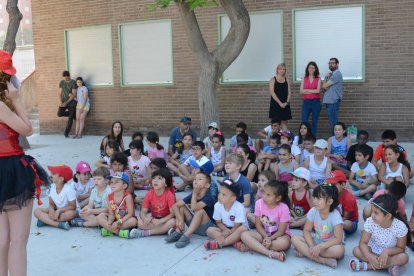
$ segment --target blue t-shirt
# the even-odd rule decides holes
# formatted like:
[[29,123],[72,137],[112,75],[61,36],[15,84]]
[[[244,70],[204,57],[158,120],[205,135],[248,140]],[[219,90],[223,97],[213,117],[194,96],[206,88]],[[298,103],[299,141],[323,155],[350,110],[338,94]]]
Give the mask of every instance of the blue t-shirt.
[[[206,204],[207,205],[203,208],[205,212],[206,212],[210,219],[210,220],[214,222],[213,215],[215,202],[211,194],[210,194],[208,190],[203,197],[199,200],[196,202],[202,202]],[[185,204],[191,204],[192,194],[192,193],[183,199],[183,200]]]
[[[169,145],[172,145],[173,147],[173,153],[175,150],[175,143],[182,140],[182,138],[183,138],[179,127],[175,127],[171,132],[170,134],[169,141]],[[197,135],[195,131],[191,128],[190,127],[188,132],[191,134],[193,141],[196,141],[197,137]]]
[[[245,176],[241,174],[240,173],[238,178],[235,182],[240,185],[240,193],[237,199],[240,203],[244,203],[244,195],[251,195],[251,187],[249,179]],[[227,175],[224,180],[230,179]]]
[[336,103],[341,100],[342,100],[343,94],[343,78],[341,73],[338,69],[334,71],[329,79],[329,80],[332,84],[329,88],[324,94],[323,101],[324,104],[331,104]]
[[278,147],[277,149],[274,149],[270,146],[265,146],[263,149],[264,152],[268,152],[271,151],[273,155],[274,154],[277,155],[279,151]]

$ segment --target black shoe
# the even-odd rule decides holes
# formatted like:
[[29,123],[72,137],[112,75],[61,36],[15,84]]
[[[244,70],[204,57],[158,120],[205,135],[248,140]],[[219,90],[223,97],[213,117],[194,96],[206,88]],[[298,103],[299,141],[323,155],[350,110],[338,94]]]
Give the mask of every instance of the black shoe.
[[65,135],[64,133],[65,138],[69,138],[69,135],[65,133]]

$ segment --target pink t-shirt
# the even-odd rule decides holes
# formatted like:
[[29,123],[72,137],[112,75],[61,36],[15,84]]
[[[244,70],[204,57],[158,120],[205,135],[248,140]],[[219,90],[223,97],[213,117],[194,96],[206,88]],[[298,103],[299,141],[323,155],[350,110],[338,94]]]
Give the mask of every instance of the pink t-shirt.
[[[272,235],[278,231],[279,224],[285,222],[290,223],[290,213],[289,208],[286,204],[281,202],[275,207],[270,209],[265,203],[262,198],[255,202],[255,216],[260,218],[260,220],[268,236]],[[288,225],[285,230],[285,234],[291,236],[290,230]]]
[[[310,81],[309,77],[305,77],[303,83],[303,89],[308,89],[312,90],[317,89],[318,85],[320,81],[320,77],[316,77],[312,82]],[[320,99],[320,94],[312,93],[314,94],[304,94],[303,96],[303,100],[307,100]]]
[[[398,213],[402,216],[404,216],[406,214],[405,207],[405,203],[403,199],[401,198],[402,199],[398,200]],[[375,192],[372,198],[373,199],[374,199],[379,196],[385,194],[385,190],[383,189],[381,190],[377,190],[379,191]]]
[[149,145],[148,149],[148,153],[147,154],[149,159],[152,160],[155,158],[161,158],[166,159],[167,155],[164,149],[160,150],[159,150],[155,147],[150,147]]

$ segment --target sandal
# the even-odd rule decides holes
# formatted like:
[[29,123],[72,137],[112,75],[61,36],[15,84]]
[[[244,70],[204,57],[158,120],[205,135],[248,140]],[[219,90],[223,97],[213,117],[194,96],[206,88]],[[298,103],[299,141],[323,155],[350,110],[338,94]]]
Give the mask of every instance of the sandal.
[[276,259],[282,262],[284,262],[286,259],[286,255],[284,251],[277,252],[277,251],[270,250],[269,257],[269,258],[274,259]]
[[235,248],[239,251],[242,252],[246,252],[250,250],[246,245],[246,244],[241,241],[238,241],[234,243],[233,246]]
[[390,276],[399,276],[400,274],[400,266],[398,265],[394,265],[390,267],[389,266],[388,271]]
[[216,250],[222,248],[220,247],[218,242],[214,240],[207,240],[204,242],[204,246],[206,250]]
[[[363,269],[361,270],[366,271],[368,270],[368,263],[363,261],[362,262],[359,260],[360,259],[354,258],[349,261],[349,268],[354,272],[359,272],[360,270],[360,264],[362,263],[363,265]],[[355,264],[355,268],[352,267],[353,262]]]

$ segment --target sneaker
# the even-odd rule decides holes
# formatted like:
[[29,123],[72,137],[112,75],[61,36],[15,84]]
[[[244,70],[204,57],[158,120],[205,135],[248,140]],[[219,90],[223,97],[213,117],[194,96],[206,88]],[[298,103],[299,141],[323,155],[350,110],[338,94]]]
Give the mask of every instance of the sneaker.
[[40,220],[37,220],[37,227],[43,227],[47,225],[47,224]]
[[70,228],[69,223],[67,221],[63,222],[64,221],[60,222],[59,221],[58,228],[65,230],[69,230]]
[[140,238],[144,237],[144,230],[139,229],[137,228],[133,228],[129,233],[129,238]]
[[182,234],[182,233],[175,230],[171,233],[171,234],[166,237],[165,240],[168,243],[176,242],[181,238]]
[[126,229],[121,230],[119,231],[118,236],[124,238],[129,239],[130,237],[129,233],[130,231]]
[[78,227],[82,227],[85,225],[83,225],[85,221],[84,219],[78,217],[76,218],[75,218],[70,221],[70,225],[73,226]]
[[180,239],[175,243],[175,247],[178,248],[183,248],[187,246],[190,242],[190,237],[184,236],[186,235],[181,235]]
[[168,236],[172,234],[172,233],[176,231],[175,228],[175,227],[171,228],[170,228],[167,233]]
[[113,235],[113,233],[109,231],[109,230],[105,228],[101,228],[101,233],[102,237],[114,236]]

